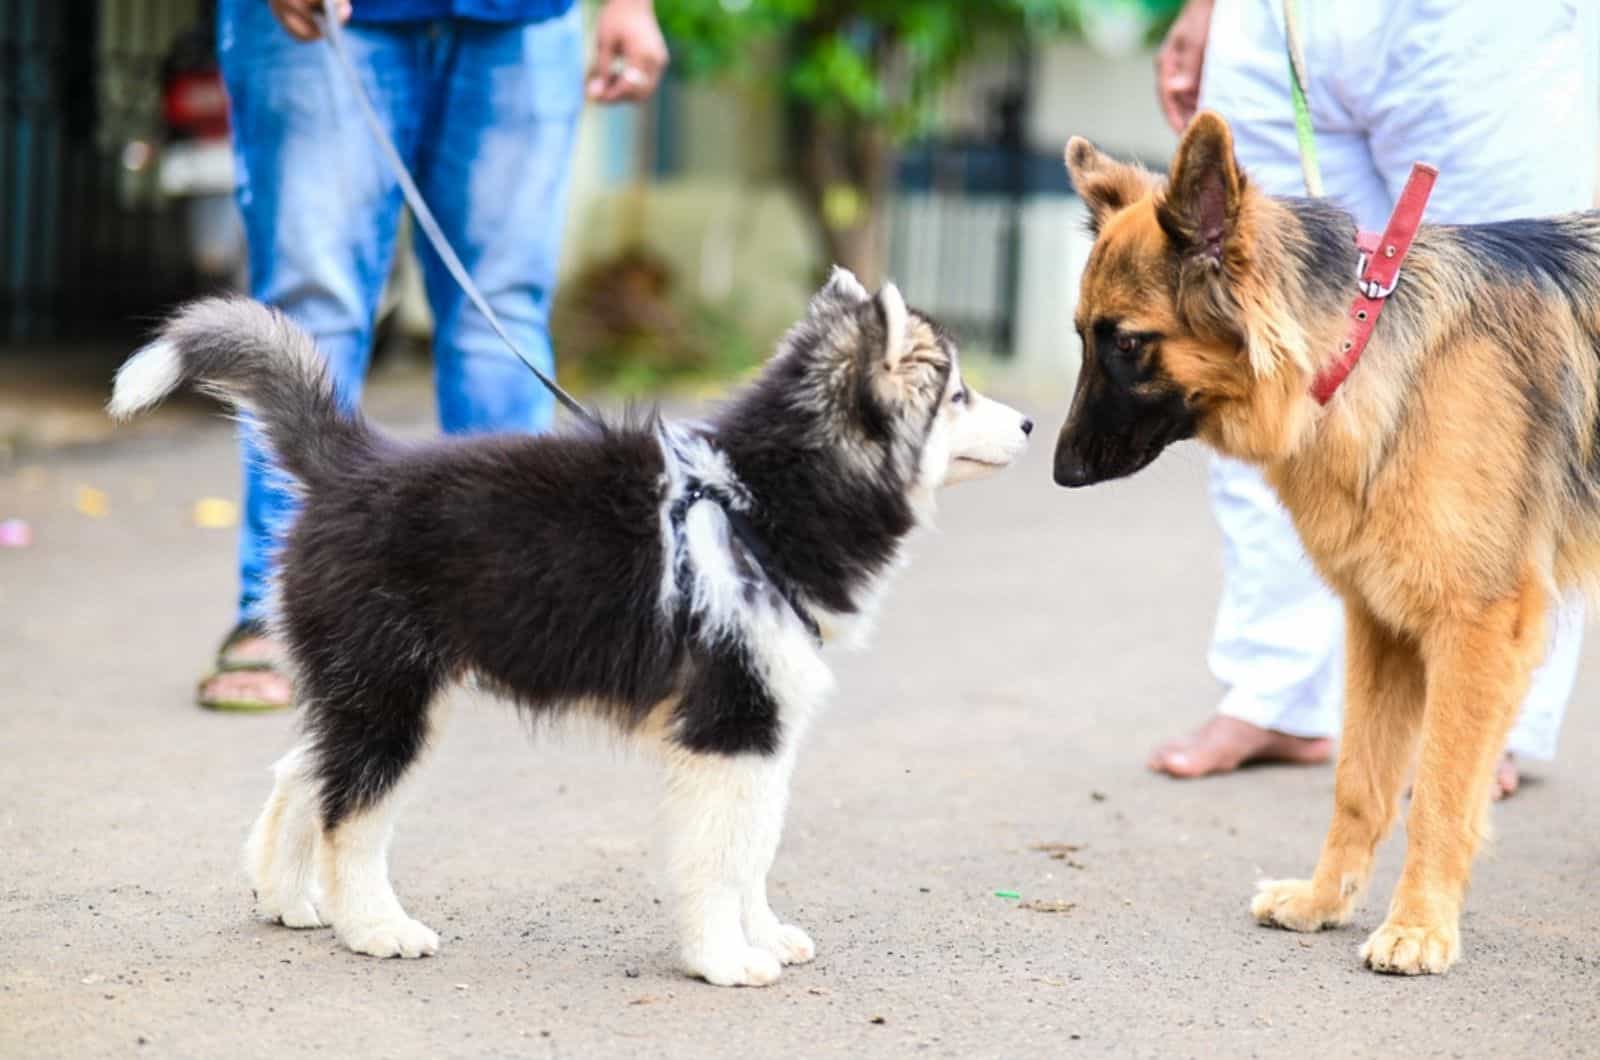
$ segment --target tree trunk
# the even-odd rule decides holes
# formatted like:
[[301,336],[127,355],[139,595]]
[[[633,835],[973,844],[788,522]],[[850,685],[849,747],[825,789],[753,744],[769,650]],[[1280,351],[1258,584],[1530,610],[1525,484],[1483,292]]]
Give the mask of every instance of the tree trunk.
[[841,265],[855,273],[871,289],[884,280],[888,263],[888,204],[895,152],[887,132],[877,125],[825,116],[806,104],[793,104],[795,138],[791,143],[796,183],[830,265]]

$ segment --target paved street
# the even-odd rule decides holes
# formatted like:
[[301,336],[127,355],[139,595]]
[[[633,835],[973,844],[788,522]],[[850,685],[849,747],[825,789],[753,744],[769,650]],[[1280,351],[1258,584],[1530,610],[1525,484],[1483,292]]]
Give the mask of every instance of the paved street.
[[[529,733],[505,705],[466,694],[394,843],[393,868],[402,901],[444,937],[442,953],[422,962],[377,961],[344,953],[326,930],[296,933],[257,920],[239,861],[244,834],[269,789],[268,764],[291,743],[291,717],[210,715],[190,705],[194,681],[230,617],[234,531],[193,525],[197,499],[236,496],[238,473],[228,425],[179,413],[158,429],[22,461],[0,476],[0,515],[26,518],[35,543],[0,555],[0,1056],[881,1056],[1595,1056],[1600,1038],[1600,648],[1591,647],[1558,762],[1536,768],[1521,793],[1495,813],[1500,840],[1480,863],[1464,924],[1465,958],[1446,978],[1401,981],[1364,972],[1355,950],[1381,917],[1403,853],[1399,835],[1385,845],[1373,891],[1349,929],[1302,937],[1255,927],[1245,909],[1256,878],[1309,871],[1331,806],[1332,769],[1262,769],[1184,785],[1142,770],[1150,744],[1201,719],[1218,695],[1203,661],[1219,571],[1218,542],[1205,509],[1203,453],[1185,444],[1136,480],[1071,494],[1049,483],[1049,449],[1067,401],[1060,390],[1020,399],[1043,425],[1029,460],[1004,478],[955,488],[887,606],[872,650],[838,659],[839,692],[801,757],[786,838],[773,875],[773,906],[816,937],[820,957],[765,990],[719,991],[676,974],[652,836],[657,773],[649,761],[583,737]],[[377,407],[420,415],[420,391],[380,392]],[[1073,904],[1066,912],[1033,912],[994,891]],[[81,486],[104,491],[104,517],[80,514]],[[1031,848],[1044,842],[1079,845],[1059,861]]]

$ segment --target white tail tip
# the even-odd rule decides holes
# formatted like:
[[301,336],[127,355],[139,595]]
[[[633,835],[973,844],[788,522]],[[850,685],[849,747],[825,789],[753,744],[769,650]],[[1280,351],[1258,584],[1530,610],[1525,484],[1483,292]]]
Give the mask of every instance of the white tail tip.
[[181,381],[181,362],[177,349],[168,341],[158,341],[149,344],[137,351],[117,372],[112,395],[106,410],[112,417],[120,420],[125,419],[156,404],[170,393]]

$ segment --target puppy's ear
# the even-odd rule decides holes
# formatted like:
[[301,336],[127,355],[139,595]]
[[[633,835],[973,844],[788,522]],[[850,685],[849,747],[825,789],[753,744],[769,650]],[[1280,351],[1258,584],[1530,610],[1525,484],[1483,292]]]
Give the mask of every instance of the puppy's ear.
[[1119,162],[1101,153],[1085,139],[1074,136],[1066,146],[1065,160],[1074,188],[1088,207],[1090,232],[1096,236],[1109,217],[1144,197],[1156,187],[1156,179],[1142,167]]
[[832,310],[853,308],[871,300],[871,295],[849,269],[835,265],[827,282],[812,298],[809,309],[812,314]]
[[885,326],[886,338],[881,361],[882,366],[889,371],[897,370],[909,342],[908,333],[909,315],[902,295],[894,283],[885,283],[877,297],[877,305]]
[[1196,261],[1216,270],[1222,267],[1226,250],[1236,231],[1240,204],[1246,183],[1234,155],[1231,132],[1226,122],[1214,112],[1206,111],[1196,116],[1186,131],[1175,156],[1168,190],[1157,208],[1157,218],[1164,232],[1186,261]]

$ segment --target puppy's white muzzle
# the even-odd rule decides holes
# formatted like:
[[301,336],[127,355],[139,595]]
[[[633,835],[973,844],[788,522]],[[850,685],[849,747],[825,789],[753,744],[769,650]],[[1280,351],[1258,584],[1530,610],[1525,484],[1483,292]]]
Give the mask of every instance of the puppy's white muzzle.
[[954,420],[951,433],[951,461],[944,481],[949,484],[983,476],[1010,465],[1025,449],[1033,427],[1032,419],[1010,407],[971,391],[966,406]]

